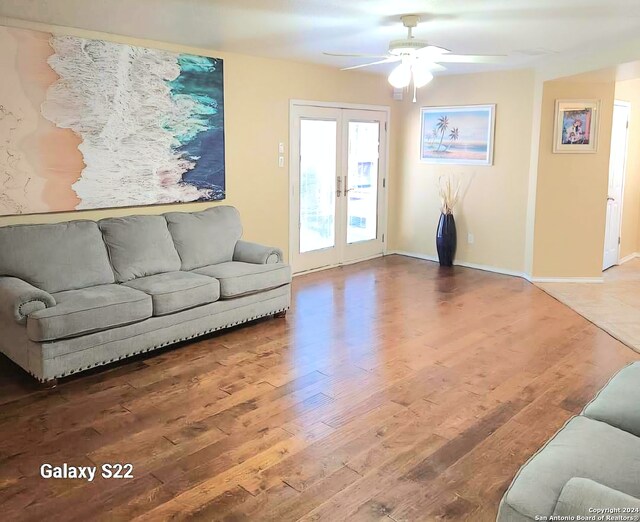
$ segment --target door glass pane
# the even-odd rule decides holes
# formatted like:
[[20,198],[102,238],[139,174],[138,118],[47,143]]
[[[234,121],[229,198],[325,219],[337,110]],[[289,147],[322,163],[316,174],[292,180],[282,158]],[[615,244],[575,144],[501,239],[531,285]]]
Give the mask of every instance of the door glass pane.
[[303,119],[300,123],[300,151],[301,155],[300,172],[300,253],[329,248],[335,246],[335,209],[336,187],[336,159],[337,121]]
[[377,231],[379,144],[379,122],[362,122],[350,121],[348,127],[348,181],[347,242],[352,243],[376,239]]

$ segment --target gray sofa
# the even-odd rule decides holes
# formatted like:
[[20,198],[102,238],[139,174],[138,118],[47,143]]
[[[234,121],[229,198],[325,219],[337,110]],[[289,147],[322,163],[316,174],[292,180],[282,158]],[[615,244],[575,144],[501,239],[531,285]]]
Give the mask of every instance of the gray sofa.
[[133,216],[92,221],[76,221],[54,224],[9,226],[0,228],[0,351],[41,381],[49,381],[94,367],[261,317],[286,312],[290,304],[291,269],[283,260],[282,251],[241,240],[242,228],[237,209],[227,206],[218,206],[200,212],[188,213],[173,212],[158,216]]
[[[574,417],[521,468],[502,499],[497,519],[501,522],[525,522],[537,520],[552,520],[551,516],[565,517],[554,520],[640,520],[640,361],[626,367],[615,376],[584,409],[581,415]],[[593,510],[620,509],[619,513]],[[597,518],[606,515],[625,518]]]

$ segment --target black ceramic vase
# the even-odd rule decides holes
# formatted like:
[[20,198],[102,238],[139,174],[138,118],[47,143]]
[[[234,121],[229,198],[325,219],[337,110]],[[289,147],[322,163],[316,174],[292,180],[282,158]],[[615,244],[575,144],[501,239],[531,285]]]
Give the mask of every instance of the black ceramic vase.
[[457,244],[457,238],[455,222],[453,214],[446,214],[442,213],[438,223],[436,238],[436,244],[440,266],[452,266]]

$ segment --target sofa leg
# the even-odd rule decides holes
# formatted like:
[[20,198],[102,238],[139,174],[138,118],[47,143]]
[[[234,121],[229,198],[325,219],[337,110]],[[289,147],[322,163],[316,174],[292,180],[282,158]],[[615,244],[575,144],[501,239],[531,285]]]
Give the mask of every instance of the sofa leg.
[[57,387],[58,383],[58,379],[52,379],[40,383],[40,389],[42,390],[46,390],[51,389]]
[[273,317],[276,318],[285,318],[287,314],[287,310],[285,310],[275,313]]

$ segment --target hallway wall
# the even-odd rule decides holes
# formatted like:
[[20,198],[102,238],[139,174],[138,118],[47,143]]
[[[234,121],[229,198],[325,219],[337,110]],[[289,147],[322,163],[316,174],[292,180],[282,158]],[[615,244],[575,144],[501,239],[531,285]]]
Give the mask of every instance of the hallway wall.
[[[602,270],[611,132],[615,86],[615,82],[581,82],[570,79],[548,81],[544,84],[538,168],[533,263],[533,278],[601,278]],[[597,153],[585,154],[553,154],[553,141],[556,99],[600,99],[599,136]]]

